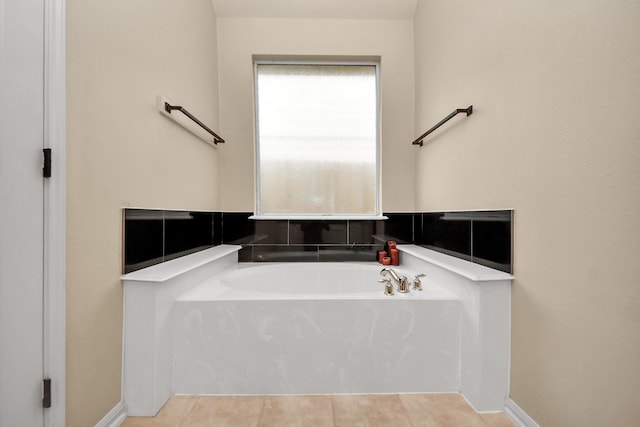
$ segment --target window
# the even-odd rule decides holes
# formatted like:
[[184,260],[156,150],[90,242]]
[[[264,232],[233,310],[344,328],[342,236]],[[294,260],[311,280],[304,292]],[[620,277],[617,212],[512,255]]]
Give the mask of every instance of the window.
[[257,183],[257,215],[379,215],[378,94],[377,64],[260,63],[256,61]]

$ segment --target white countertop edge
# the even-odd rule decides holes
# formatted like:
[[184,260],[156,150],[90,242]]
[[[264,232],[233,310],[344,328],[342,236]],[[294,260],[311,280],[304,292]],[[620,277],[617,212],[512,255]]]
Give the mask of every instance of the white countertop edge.
[[382,215],[252,215],[247,219],[254,220],[324,220],[328,221],[335,220],[385,220],[389,217]]
[[397,247],[400,251],[438,266],[476,282],[508,280],[513,280],[514,276],[508,273],[497,270],[432,250],[415,245],[398,245]]
[[188,271],[224,257],[240,250],[243,246],[235,245],[229,245],[223,244],[159,264],[147,267],[121,276],[121,280],[128,282],[164,282]]

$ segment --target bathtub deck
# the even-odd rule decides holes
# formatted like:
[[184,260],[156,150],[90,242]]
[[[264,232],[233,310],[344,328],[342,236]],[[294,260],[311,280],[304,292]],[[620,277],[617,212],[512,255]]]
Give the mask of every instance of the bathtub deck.
[[120,427],[137,427],[164,426],[181,427],[206,425],[234,427],[238,426],[306,426],[323,427],[364,425],[404,427],[417,426],[445,427],[454,426],[501,427],[512,427],[513,425],[504,413],[478,413],[458,393],[446,394],[376,395],[285,396],[177,396],[171,399],[155,417],[128,417]]

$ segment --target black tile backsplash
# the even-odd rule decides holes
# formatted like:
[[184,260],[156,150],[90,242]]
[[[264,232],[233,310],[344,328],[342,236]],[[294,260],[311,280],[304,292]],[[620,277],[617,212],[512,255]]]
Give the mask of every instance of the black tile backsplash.
[[485,212],[473,212],[472,221],[472,248],[473,262],[479,263],[499,270],[512,272],[511,264],[512,218],[512,211],[487,211]]
[[260,262],[318,262],[318,245],[253,245],[253,257],[251,261]]
[[348,244],[383,244],[385,240],[384,237],[385,221],[379,220],[350,220],[348,223]]
[[333,221],[311,220],[301,220],[295,221],[289,221],[289,244],[347,244],[347,221]]
[[171,259],[201,250],[213,246],[213,214],[209,212],[164,211],[164,225],[165,229],[164,248],[164,253],[165,261]]
[[336,246],[333,245],[329,246],[318,246],[318,261],[324,262],[359,261],[375,261],[377,258],[377,251],[378,251],[383,249],[383,245],[354,245]]
[[288,244],[289,225],[288,221],[284,220],[260,221],[249,220],[254,223],[255,233],[254,244]]
[[411,243],[415,242],[414,235],[414,221],[416,214],[412,213],[385,213],[389,220],[384,221],[384,235],[388,236],[387,240],[394,240],[398,243]]
[[129,272],[222,243],[243,245],[238,257],[241,262],[373,261],[386,240],[416,244],[507,272],[512,272],[511,242],[512,238],[512,211],[386,213],[388,220],[250,220],[250,212],[202,212],[125,209],[124,256],[124,271]]
[[244,213],[230,212],[221,214],[222,222],[222,239],[223,243],[234,244],[254,244],[256,227],[256,221],[247,220],[251,213]]
[[501,210],[499,211],[477,211],[421,213],[422,223],[420,234],[415,243],[422,246],[499,270],[512,273],[512,210]]
[[214,214],[209,212],[173,211],[137,209],[124,209],[124,252],[123,272],[128,273],[133,271],[214,246]]
[[164,211],[158,211],[135,209],[126,209],[124,213],[124,273],[134,271],[163,261],[164,229]]
[[469,260],[471,259],[471,216],[469,212],[445,212],[443,213],[422,213],[422,226],[421,237],[416,240],[418,244],[432,249],[454,254],[462,258]]
[[214,245],[218,245],[222,244],[222,212],[213,212],[213,241]]

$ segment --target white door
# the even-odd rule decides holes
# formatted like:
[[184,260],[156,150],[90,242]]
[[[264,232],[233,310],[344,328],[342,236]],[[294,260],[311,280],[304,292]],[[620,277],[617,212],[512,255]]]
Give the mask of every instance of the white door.
[[43,426],[42,390],[43,368],[43,179],[42,175],[43,123],[44,5],[43,0],[0,0],[0,427]]

